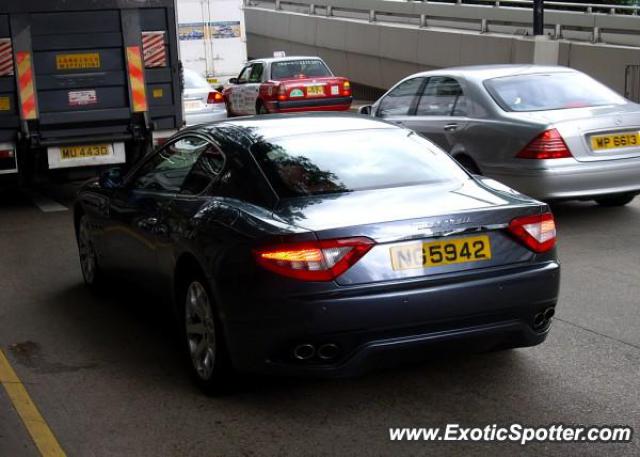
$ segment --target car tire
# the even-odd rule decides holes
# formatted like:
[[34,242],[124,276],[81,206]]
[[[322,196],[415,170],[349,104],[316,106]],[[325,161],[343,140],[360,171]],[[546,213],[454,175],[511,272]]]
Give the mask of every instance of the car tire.
[[260,102],[258,102],[256,109],[257,114],[262,115],[270,114],[264,103]]
[[618,194],[597,198],[595,200],[600,206],[607,207],[617,207],[624,206],[631,202],[635,198],[637,194],[633,193],[621,193],[623,194]]
[[90,234],[89,220],[87,215],[82,215],[78,223],[77,232],[77,240],[81,270],[85,284],[93,293],[102,292],[105,283],[104,274],[99,263],[99,258]]
[[179,309],[181,317],[181,336],[185,357],[191,376],[195,383],[205,394],[215,396],[222,395],[232,390],[234,374],[224,338],[223,327],[220,320],[207,282],[202,274],[192,273],[182,285],[181,292],[178,296],[182,305]]
[[225,102],[225,105],[228,119],[229,118],[231,118],[235,116],[232,111],[230,103],[227,99]]
[[476,175],[482,175],[481,170],[474,161],[474,160],[467,156],[459,156],[455,158],[458,163],[470,173]]

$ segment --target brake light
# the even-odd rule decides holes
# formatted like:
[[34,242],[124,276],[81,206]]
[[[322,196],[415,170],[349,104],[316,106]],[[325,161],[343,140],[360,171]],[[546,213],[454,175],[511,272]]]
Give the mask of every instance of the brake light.
[[278,88],[277,96],[278,100],[282,101],[287,100],[287,90],[285,85],[279,85]]
[[15,156],[15,154],[14,150],[0,150],[0,159],[5,159],[14,158]]
[[368,252],[375,243],[367,237],[355,237],[353,238],[326,240],[285,244],[254,250],[257,263],[266,269],[281,275],[305,281],[331,281],[338,277],[346,271]]
[[345,96],[351,96],[351,85],[349,81],[345,81],[343,82],[343,86],[342,95]]
[[538,253],[546,252],[552,249],[556,243],[556,227],[554,218],[551,212],[538,215],[520,217],[512,220],[509,226],[509,231],[521,241],[530,249]]
[[547,159],[568,158],[572,156],[570,151],[557,129],[549,129],[540,134],[523,149],[516,157],[527,159]]
[[224,103],[224,96],[219,92],[215,91],[208,93],[207,104],[215,104]]

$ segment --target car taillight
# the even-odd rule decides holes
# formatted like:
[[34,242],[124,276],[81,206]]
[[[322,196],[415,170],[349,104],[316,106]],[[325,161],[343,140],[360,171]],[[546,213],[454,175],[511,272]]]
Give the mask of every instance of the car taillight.
[[523,150],[518,153],[516,157],[527,159],[548,159],[567,158],[572,157],[571,153],[562,137],[557,129],[550,129],[543,132],[527,145]]
[[278,100],[285,101],[283,100],[287,100],[287,90],[286,86],[282,84],[278,86],[277,96]]
[[15,154],[14,150],[0,150],[0,159],[5,159],[14,158],[15,156]]
[[509,231],[521,241],[530,249],[538,253],[546,252],[552,249],[556,243],[556,227],[553,215],[550,213],[543,213],[545,214],[521,217],[512,220],[509,226]]
[[215,91],[208,93],[207,104],[215,104],[224,103],[224,96],[219,92]]
[[338,239],[284,244],[255,250],[254,253],[258,264],[271,271],[284,276],[306,281],[330,281],[340,276],[368,252],[375,243],[368,238],[364,237],[353,237],[355,238]]
[[345,96],[351,96],[351,85],[349,81],[345,81],[343,82],[343,86],[342,95]]

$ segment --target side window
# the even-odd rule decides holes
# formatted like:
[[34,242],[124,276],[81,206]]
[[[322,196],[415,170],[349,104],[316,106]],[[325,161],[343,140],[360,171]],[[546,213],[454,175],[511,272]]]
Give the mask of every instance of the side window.
[[243,69],[238,77],[238,83],[245,83],[248,81],[250,73],[252,66],[248,66],[244,68]]
[[180,194],[191,195],[198,195],[204,192],[211,182],[219,176],[225,165],[225,157],[221,150],[216,145],[211,144],[204,150],[186,178],[181,188]]
[[467,116],[467,101],[460,85],[455,79],[441,76],[430,78],[420,98],[417,108],[416,115],[421,116]]
[[137,172],[133,179],[132,188],[139,190],[173,193],[179,192],[191,170],[204,150],[208,148],[210,143],[198,137],[192,136],[187,136],[167,145],[146,162]]
[[415,78],[405,81],[396,87],[383,98],[379,106],[377,114],[380,117],[399,115],[406,115],[410,114],[410,111],[415,98],[418,94],[420,88],[425,78]]
[[256,83],[261,82],[264,69],[264,65],[262,64],[254,64],[251,68],[251,72],[249,77],[248,82],[252,83]]

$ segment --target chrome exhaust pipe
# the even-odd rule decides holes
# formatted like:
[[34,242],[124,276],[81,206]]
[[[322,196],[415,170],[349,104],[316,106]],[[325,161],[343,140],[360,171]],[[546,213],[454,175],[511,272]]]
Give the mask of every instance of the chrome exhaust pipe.
[[542,312],[535,315],[533,323],[534,323],[534,328],[540,328],[544,326],[546,322],[546,320],[543,313]]
[[304,361],[313,358],[316,352],[315,347],[311,344],[302,344],[295,347],[293,351],[294,357],[298,360]]
[[337,345],[332,343],[328,343],[323,345],[318,348],[317,354],[320,359],[328,361],[336,358],[339,354],[340,350]]

